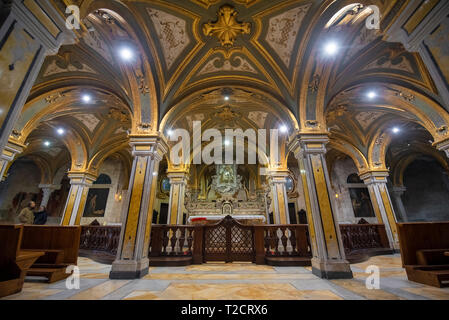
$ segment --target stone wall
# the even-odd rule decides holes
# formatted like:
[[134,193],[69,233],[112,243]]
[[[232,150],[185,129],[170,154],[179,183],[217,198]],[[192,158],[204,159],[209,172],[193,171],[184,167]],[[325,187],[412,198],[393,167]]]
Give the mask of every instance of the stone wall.
[[[17,222],[16,217],[10,217],[8,213],[9,209],[11,208],[14,197],[21,192],[33,194],[39,194],[40,190],[38,186],[40,182],[40,170],[32,161],[19,159],[13,163],[9,170],[7,179],[3,182],[0,183],[0,221],[7,222]],[[27,199],[22,202],[27,202],[31,199]]]
[[[125,179],[124,178],[122,172],[122,163],[120,160],[109,158],[102,165],[99,171],[99,174],[104,174],[108,175],[111,179],[111,184],[105,212],[105,216],[102,218],[87,218],[83,217],[81,220],[81,225],[89,224],[95,219],[99,221],[101,225],[105,224],[109,225],[114,224],[121,224],[121,213],[123,204],[126,197],[126,191],[121,190],[128,187],[123,185]],[[122,198],[120,201],[119,196],[121,191]]]
[[[336,160],[331,175],[331,187],[334,193],[330,195],[334,203],[338,221],[341,224],[355,224],[359,222],[361,218],[355,217],[347,182],[347,178],[352,174],[357,174],[358,171],[352,159],[347,158],[340,160]],[[371,223],[377,223],[377,218],[362,218]],[[335,198],[337,194],[339,198]]]

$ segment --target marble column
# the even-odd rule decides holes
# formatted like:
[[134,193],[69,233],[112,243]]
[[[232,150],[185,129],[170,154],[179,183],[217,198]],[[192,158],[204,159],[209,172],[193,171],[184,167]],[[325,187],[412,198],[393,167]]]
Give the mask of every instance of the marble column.
[[388,190],[387,185],[388,172],[381,171],[377,172],[370,172],[363,174],[360,176],[367,186],[370,194],[371,199],[378,222],[385,225],[388,238],[390,243],[390,247],[396,250],[399,250],[399,244],[398,233],[396,223],[397,223],[394,210]]
[[287,179],[289,173],[285,171],[269,171],[268,179],[271,190],[274,224],[290,224],[290,221],[288,211],[288,200],[286,187]]
[[80,225],[80,223],[85,207],[89,190],[89,189],[96,180],[97,177],[89,173],[81,172],[69,172],[68,177],[69,177],[71,186],[66,203],[62,220],[61,221],[61,225],[66,226]]
[[408,217],[403,203],[402,197],[406,191],[407,189],[403,186],[396,186],[392,188],[391,193],[393,197],[400,216],[403,222],[407,222],[408,221]]
[[353,277],[349,262],[346,259],[339,226],[330,196],[331,192],[330,183],[325,156],[328,139],[327,135],[321,134],[298,134],[297,136],[290,139],[289,149],[295,156],[298,160],[304,192],[308,222],[309,232],[313,255],[312,262],[312,270],[314,274],[322,278],[329,279],[347,279]]
[[47,207],[51,194],[55,191],[60,189],[61,187],[61,185],[43,184],[42,184],[38,186],[41,189],[43,193],[43,197],[40,205],[43,206]]
[[0,156],[0,175],[1,181],[5,180],[7,176],[7,173],[10,167],[17,155],[21,154],[26,147],[26,146],[14,141],[10,140],[4,148],[1,155]]
[[184,204],[186,185],[187,187],[188,174],[185,172],[168,172],[167,176],[170,180],[170,198],[169,203],[168,224],[173,225],[182,225],[183,223]]
[[144,277],[148,272],[149,267],[148,252],[150,239],[152,216],[157,187],[157,174],[159,170],[159,164],[165,153],[169,150],[167,144],[163,137],[158,135],[133,135],[129,137],[134,159],[130,181],[126,201],[123,205],[121,237],[117,253],[116,260],[113,262],[110,274],[110,279],[134,279]]
[[9,137],[27,99],[31,89],[37,77],[46,56],[50,54],[56,54],[63,42],[71,41],[75,38],[74,33],[66,28],[65,21],[49,1],[26,0],[28,1],[12,1],[9,12],[0,29],[0,114],[0,150],[4,149],[8,141]]

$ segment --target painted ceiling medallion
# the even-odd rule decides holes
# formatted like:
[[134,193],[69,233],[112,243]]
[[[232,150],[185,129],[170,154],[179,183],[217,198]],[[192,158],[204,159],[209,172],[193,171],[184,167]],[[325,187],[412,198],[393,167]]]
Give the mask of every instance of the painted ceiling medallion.
[[216,36],[220,40],[222,47],[228,47],[233,46],[236,39],[238,35],[245,34],[250,34],[251,30],[251,24],[246,22],[238,22],[236,18],[238,13],[233,7],[228,5],[223,5],[219,10],[217,14],[219,18],[214,22],[209,22],[203,25],[203,32],[205,36]]

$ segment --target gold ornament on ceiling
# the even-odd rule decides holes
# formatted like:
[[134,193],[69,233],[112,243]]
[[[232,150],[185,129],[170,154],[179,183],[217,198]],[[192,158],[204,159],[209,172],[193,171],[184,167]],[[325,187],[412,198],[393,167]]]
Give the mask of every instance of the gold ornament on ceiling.
[[229,122],[234,121],[241,116],[239,113],[232,111],[231,107],[227,106],[225,106],[221,111],[216,113],[215,116],[219,118],[222,122]]
[[203,25],[203,32],[205,36],[216,36],[220,40],[222,47],[229,47],[233,46],[236,39],[238,35],[246,34],[250,34],[251,30],[251,24],[247,22],[241,22],[237,21],[236,17],[238,13],[232,6],[228,5],[223,5],[219,10],[217,14],[218,18],[216,22],[209,22]]

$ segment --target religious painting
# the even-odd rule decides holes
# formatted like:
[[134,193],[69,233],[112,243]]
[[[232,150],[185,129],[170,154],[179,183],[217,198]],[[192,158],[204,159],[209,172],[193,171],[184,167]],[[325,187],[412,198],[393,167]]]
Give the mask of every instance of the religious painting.
[[211,189],[222,195],[232,195],[238,192],[242,187],[242,177],[239,175],[237,175],[237,165],[216,165],[216,172],[217,174],[212,177],[212,182]]
[[163,180],[162,178],[161,187],[162,192],[166,193],[170,192],[170,187],[171,187],[170,183],[170,179],[166,177]]
[[375,217],[374,209],[373,208],[369,194],[368,188],[349,188],[349,191],[353,208],[354,210],[355,217],[362,218]]
[[93,217],[100,218],[105,216],[105,211],[108,198],[110,190],[109,188],[91,188],[89,191],[84,212],[83,217]]

